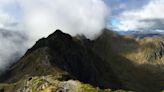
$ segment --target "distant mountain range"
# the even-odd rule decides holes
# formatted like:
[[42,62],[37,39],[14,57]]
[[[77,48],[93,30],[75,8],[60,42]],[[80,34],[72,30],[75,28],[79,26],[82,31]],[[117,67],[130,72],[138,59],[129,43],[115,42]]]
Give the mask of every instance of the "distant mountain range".
[[150,37],[159,36],[163,36],[164,35],[164,31],[158,30],[154,30],[150,31],[114,31],[121,35],[130,35],[131,36],[143,38],[144,37]]

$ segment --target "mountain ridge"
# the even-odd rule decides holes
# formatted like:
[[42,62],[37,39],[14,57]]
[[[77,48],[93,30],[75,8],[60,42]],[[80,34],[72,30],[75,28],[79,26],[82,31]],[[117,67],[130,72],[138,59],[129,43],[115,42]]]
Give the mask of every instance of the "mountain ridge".
[[[86,39],[85,36],[80,36],[72,37],[71,35],[64,33],[60,30],[57,30],[46,38],[42,38],[36,42],[36,44],[25,53],[25,54],[18,62],[11,66],[6,75],[0,77],[2,83],[8,83],[10,84],[15,83],[18,85],[26,80],[32,80],[36,78],[39,80],[44,76],[49,79],[50,78],[45,76],[53,76],[55,81],[63,81],[67,82],[70,80],[77,80],[83,83],[89,84],[95,87],[98,87],[104,89],[109,88],[113,90],[123,89],[132,90],[138,92],[158,92],[164,89],[164,86],[162,82],[164,76],[162,70],[162,62],[157,59],[152,59],[153,63],[149,61],[149,57],[146,56],[155,57],[153,53],[158,53],[162,60],[164,56],[160,56],[160,51],[164,49],[159,45],[162,39],[163,38],[143,38],[138,40],[134,38],[119,35],[105,28],[100,36],[93,40]],[[149,43],[156,47],[154,47],[149,49]],[[159,66],[159,62],[161,62],[160,67]],[[143,57],[139,57],[141,54]],[[16,87],[22,87],[21,85]],[[98,91],[92,91],[95,92],[100,92]],[[33,81],[31,82],[33,86]],[[146,85],[148,87],[143,87]],[[4,86],[3,84],[2,90]],[[29,84],[29,88],[31,88]]]
[[[115,75],[112,71],[110,67],[101,58],[95,54],[90,50],[86,49],[88,48],[79,42],[76,38],[73,38],[69,35],[64,33],[59,30],[58,30],[46,38],[43,38],[36,42],[36,44],[30,49],[27,52],[16,64],[11,67],[9,71],[10,71],[11,78],[8,78],[9,83],[14,81],[15,82],[24,77],[23,76],[23,75],[34,76],[38,76],[50,74],[56,75],[59,74],[57,77],[59,76],[62,80],[65,80],[65,78],[63,78],[63,74],[60,75],[60,73],[64,73],[64,77],[67,77],[66,80],[70,79],[77,79],[85,83],[89,83],[95,86],[98,86],[102,88],[121,88],[121,84]],[[109,74],[103,74],[104,71],[109,72]],[[43,67],[46,70],[42,70]],[[21,71],[22,72],[17,72],[17,71]],[[55,70],[59,70],[59,72],[57,71]],[[56,72],[56,74],[54,73],[52,72]]]

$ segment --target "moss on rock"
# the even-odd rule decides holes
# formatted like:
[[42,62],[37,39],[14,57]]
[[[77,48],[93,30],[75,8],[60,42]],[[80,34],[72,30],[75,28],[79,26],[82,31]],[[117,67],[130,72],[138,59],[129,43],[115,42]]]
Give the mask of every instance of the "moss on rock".
[[56,78],[54,76],[50,75],[46,76],[42,76],[38,77],[40,76],[25,78],[26,79],[21,79],[21,80],[15,83],[9,84],[0,84],[0,90],[2,90],[2,92],[129,92],[127,91],[120,90],[116,91],[113,91],[109,89],[102,90],[97,87],[97,88],[94,87],[88,84],[81,83],[80,81],[74,80],[62,81],[56,80]]

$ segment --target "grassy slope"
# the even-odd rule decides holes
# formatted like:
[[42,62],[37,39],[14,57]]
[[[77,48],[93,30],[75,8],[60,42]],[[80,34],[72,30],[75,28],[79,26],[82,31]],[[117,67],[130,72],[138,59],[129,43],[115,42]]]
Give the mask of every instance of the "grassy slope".
[[6,75],[3,77],[9,77],[7,78],[6,78],[5,82],[9,82],[10,83],[15,82],[23,78],[25,78],[31,76],[40,76],[49,75],[53,75],[57,78],[56,79],[60,78],[64,78],[62,76],[68,75],[69,77],[68,73],[61,69],[56,66],[55,67],[51,65],[49,59],[48,48],[41,48],[37,50],[32,53],[31,53],[28,55],[21,58],[16,64],[11,67],[9,71],[7,76]]
[[[138,92],[159,92],[163,89],[164,89],[164,73],[158,65],[156,65],[157,60],[154,60],[155,63],[151,64],[145,56],[145,55],[154,53],[155,49],[156,48],[151,48],[151,50],[148,50],[150,45],[140,45],[149,43],[143,39],[139,42],[138,42],[131,38],[127,37],[122,37],[110,32],[105,32],[102,36],[96,39],[96,41],[94,41],[93,50],[106,61],[110,64],[113,70],[117,75],[120,79],[125,87],[125,88],[137,91]],[[155,44],[157,41],[157,39],[152,38],[154,39],[150,41],[152,42],[150,43]],[[141,63],[140,60],[147,60],[146,63]],[[138,54],[140,54],[140,55],[139,57]],[[142,57],[141,58],[140,56],[144,56]],[[145,38],[148,39],[150,38]]]

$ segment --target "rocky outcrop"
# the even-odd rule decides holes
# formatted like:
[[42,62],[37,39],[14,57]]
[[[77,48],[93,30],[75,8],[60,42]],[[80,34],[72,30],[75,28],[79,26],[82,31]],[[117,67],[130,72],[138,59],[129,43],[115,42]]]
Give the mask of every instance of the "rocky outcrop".
[[163,58],[164,54],[164,42],[160,41],[159,42],[149,43],[147,44],[143,50],[144,52],[145,50],[145,54],[144,54],[147,61],[154,63],[153,62],[155,63],[155,61],[158,61]]
[[92,86],[91,85],[82,83],[76,80],[60,81],[55,79],[54,76],[48,75],[50,76],[43,76],[37,77],[39,76],[31,77],[19,80],[17,83],[9,84],[1,84],[0,86],[0,90],[1,90],[0,92],[132,92],[132,91],[119,90],[113,91],[111,89],[107,89],[101,90],[101,89],[97,87],[98,88],[95,88]]

